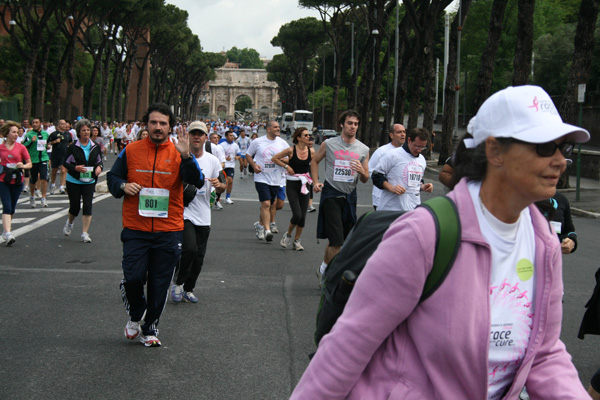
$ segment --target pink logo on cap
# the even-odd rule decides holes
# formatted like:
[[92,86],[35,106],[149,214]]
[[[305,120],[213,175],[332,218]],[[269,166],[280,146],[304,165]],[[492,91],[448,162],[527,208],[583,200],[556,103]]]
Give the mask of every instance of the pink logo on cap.
[[530,108],[535,108],[537,113],[538,110],[539,111],[538,105],[539,107],[539,102],[537,98],[537,97],[538,96],[534,97],[533,101],[533,105],[527,107]]

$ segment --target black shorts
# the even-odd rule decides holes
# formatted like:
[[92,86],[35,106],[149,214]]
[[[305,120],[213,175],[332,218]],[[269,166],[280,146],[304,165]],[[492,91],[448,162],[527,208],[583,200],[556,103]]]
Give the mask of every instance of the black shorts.
[[35,184],[38,180],[38,175],[39,173],[39,178],[42,180],[48,181],[48,164],[46,160],[45,162],[35,163],[34,162],[31,169],[30,178],[30,182],[31,184]]
[[272,205],[275,202],[280,186],[271,186],[265,183],[259,182],[255,182],[255,187],[259,197],[259,202],[270,201]]
[[329,241],[329,246],[341,246],[352,228],[353,224],[351,221],[344,221],[343,212],[347,202],[345,198],[341,197],[333,197],[325,200],[322,206],[323,220],[323,226],[326,237]]
[[63,165],[65,158],[66,154],[62,153],[56,153],[56,155],[54,150],[51,154],[51,165],[52,169],[54,169],[58,168]]
[[224,171],[227,177],[229,177],[233,179],[235,170],[235,168],[224,168]]

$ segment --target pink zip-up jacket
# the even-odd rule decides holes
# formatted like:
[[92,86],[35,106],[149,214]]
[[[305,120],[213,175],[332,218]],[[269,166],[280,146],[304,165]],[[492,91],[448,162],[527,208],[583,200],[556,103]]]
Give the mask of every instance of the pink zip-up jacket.
[[[331,332],[322,339],[317,352],[290,398],[308,400],[340,399],[455,400],[486,400],[488,385],[488,357],[491,325],[489,287],[491,268],[491,251],[480,232],[475,211],[464,178],[449,195],[458,207],[462,228],[462,242],[454,265],[443,283],[431,297],[418,305],[426,277],[433,265],[436,232],[433,220],[428,211],[420,208],[404,215],[390,226],[377,250],[369,260],[356,285],[342,315]],[[562,257],[556,235],[536,207],[532,204],[530,208],[535,234],[535,274],[536,296],[532,335],[522,364],[503,399],[516,399],[525,384],[532,399],[589,399],[563,343],[559,339],[562,314]]]

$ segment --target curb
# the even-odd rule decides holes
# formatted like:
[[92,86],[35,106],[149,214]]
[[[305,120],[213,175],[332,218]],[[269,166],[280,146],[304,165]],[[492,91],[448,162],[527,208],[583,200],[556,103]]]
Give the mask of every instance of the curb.
[[[574,207],[571,207],[571,213],[574,215],[591,219],[600,219],[600,213],[593,212]],[[437,169],[429,166],[427,166],[426,169],[428,172],[439,174],[440,170]]]
[[95,190],[98,193],[107,193],[109,192],[108,190],[107,183],[108,182],[104,181],[97,184]]
[[600,213],[597,213],[573,207],[571,207],[571,213],[578,216],[593,219],[600,219]]

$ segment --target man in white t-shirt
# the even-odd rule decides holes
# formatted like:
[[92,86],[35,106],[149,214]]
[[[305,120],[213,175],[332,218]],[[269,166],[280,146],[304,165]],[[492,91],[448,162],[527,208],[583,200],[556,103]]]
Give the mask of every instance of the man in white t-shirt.
[[222,193],[225,189],[226,185],[218,180],[219,173],[222,169],[221,162],[213,155],[203,150],[207,139],[207,127],[202,121],[194,121],[189,127],[190,152],[194,155],[205,177],[205,183],[202,188],[198,189],[193,199],[184,207],[184,224],[182,250],[180,262],[176,270],[170,293],[173,301],[178,302],[184,301],[197,304],[198,299],[193,292],[196,282],[201,272],[210,232],[211,218],[210,199],[213,188],[217,193]]
[[[379,147],[373,154],[369,160],[369,171],[374,171],[382,157],[390,151],[398,148],[404,144],[406,137],[406,132],[405,127],[401,124],[398,123],[393,125],[392,131],[389,134],[391,142]],[[374,209],[377,210],[378,202],[381,195],[381,190],[377,186],[373,185],[372,194],[372,200]]]
[[224,170],[226,175],[227,188],[226,193],[226,204],[233,204],[233,200],[231,200],[231,194],[233,183],[233,177],[234,179],[236,160],[240,159],[240,149],[235,140],[234,134],[232,130],[228,130],[225,135],[226,141],[220,144],[224,150],[225,154],[225,166]]
[[115,144],[117,153],[119,154],[123,148],[123,139],[125,138],[126,134],[126,129],[124,124],[120,122],[118,122],[114,130],[115,134]]
[[240,131],[240,137],[236,141],[240,149],[239,167],[240,169],[240,179],[242,179],[244,175],[247,175],[247,166],[248,164],[246,158],[246,153],[249,147],[251,142],[250,138],[246,134],[246,130]]
[[256,232],[257,238],[261,240],[264,238],[267,242],[273,241],[273,234],[271,231],[271,223],[275,223],[276,205],[276,201],[284,171],[281,167],[276,164],[270,159],[276,154],[289,147],[286,141],[280,138],[280,129],[279,124],[275,121],[269,121],[266,126],[267,134],[251,142],[246,155],[248,162],[255,172],[254,175],[255,185],[261,205],[259,221],[254,224]]
[[373,183],[382,190],[377,210],[387,210],[408,211],[414,209],[421,203],[420,196],[420,191],[433,192],[433,183],[423,183],[423,177],[426,166],[426,162],[421,153],[427,146],[429,133],[425,128],[415,128],[409,132],[406,142],[401,148],[388,152],[379,162],[372,175]]

